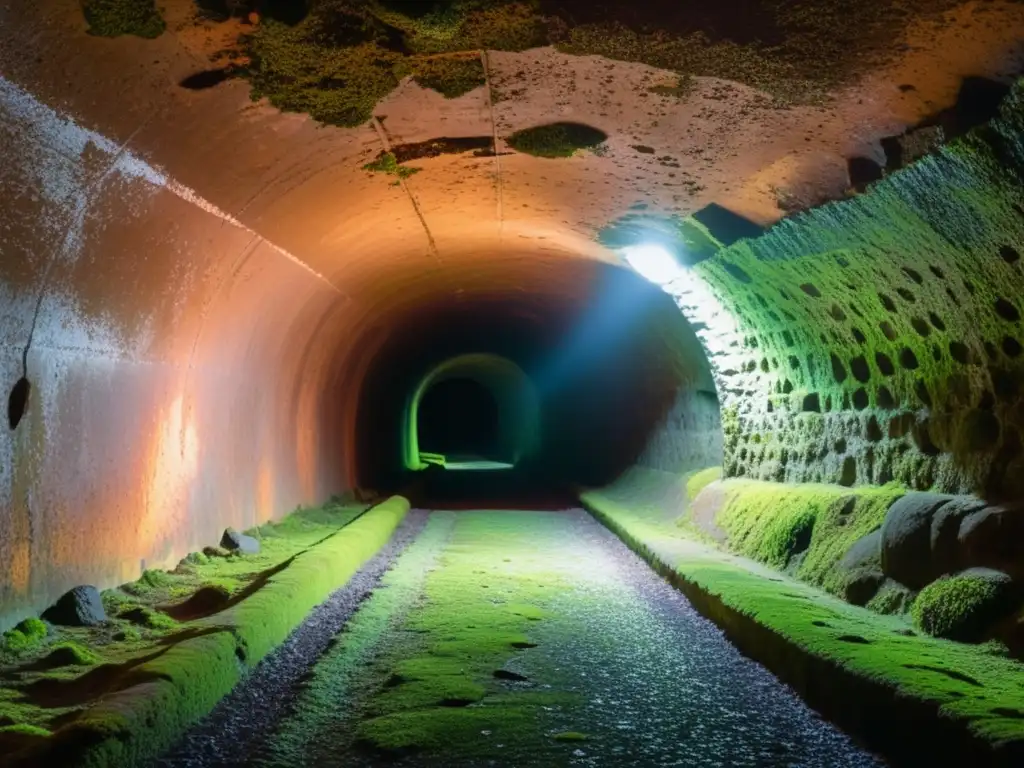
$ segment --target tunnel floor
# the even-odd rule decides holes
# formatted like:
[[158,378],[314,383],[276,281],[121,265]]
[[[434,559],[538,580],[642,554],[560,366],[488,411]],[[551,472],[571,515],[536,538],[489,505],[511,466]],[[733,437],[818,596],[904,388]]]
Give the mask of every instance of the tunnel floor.
[[763,668],[744,657],[674,589],[582,509],[562,511],[413,511],[387,549],[313,614],[301,628],[157,766],[261,765],[430,766],[872,766],[885,765],[803,704],[796,695]]

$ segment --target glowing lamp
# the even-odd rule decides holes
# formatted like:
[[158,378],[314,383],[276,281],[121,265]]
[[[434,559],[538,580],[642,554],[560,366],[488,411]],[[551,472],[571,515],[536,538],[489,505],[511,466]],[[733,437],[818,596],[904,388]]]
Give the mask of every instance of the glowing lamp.
[[651,282],[661,286],[668,285],[683,274],[683,269],[673,255],[665,247],[655,244],[641,244],[624,247],[622,251],[623,255],[630,266],[640,275]]

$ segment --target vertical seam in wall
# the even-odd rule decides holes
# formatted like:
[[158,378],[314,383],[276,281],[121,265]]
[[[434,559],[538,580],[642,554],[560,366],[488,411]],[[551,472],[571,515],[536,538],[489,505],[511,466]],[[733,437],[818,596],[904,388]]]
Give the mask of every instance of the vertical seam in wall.
[[[44,272],[35,306],[27,340],[22,353],[22,376],[28,378],[28,358],[34,339],[42,304],[49,291],[51,276],[57,260],[67,249],[71,237],[76,210],[69,215],[67,230],[59,245],[52,249]],[[93,194],[103,184],[127,150],[129,144],[142,129],[149,123],[148,119],[141,123],[119,147],[102,173],[98,174],[86,187],[83,194],[82,213],[83,222],[91,203]]]
[[[399,176],[398,181],[401,187],[408,197],[427,237],[432,255],[440,259],[440,254],[433,236],[418,203],[407,182]],[[380,140],[385,152],[392,152],[391,143],[377,115],[371,118],[372,124]]]
[[494,154],[496,171],[497,211],[498,221],[498,231],[499,245],[503,240],[504,228],[503,189],[503,172],[499,147],[499,140],[495,114],[492,84],[490,74],[489,59],[486,50],[481,50],[480,54],[485,77],[488,104],[492,129],[492,149]]

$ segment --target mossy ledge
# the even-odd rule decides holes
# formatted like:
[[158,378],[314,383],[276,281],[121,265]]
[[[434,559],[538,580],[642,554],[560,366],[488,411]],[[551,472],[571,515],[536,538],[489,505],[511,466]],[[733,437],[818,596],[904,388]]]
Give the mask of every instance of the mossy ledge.
[[408,500],[395,496],[377,505],[336,533],[288,560],[256,592],[210,620],[200,620],[165,651],[148,655],[122,671],[116,685],[85,712],[47,737],[34,739],[6,764],[18,766],[57,765],[72,767],[136,766],[169,746],[188,727],[210,711],[237,683],[246,668],[251,668],[282,642],[314,607],[345,582],[385,544],[410,508]]
[[975,648],[915,634],[900,620],[858,608],[748,561],[694,541],[662,521],[653,520],[609,499],[602,491],[586,491],[580,496],[584,506],[690,600],[697,610],[720,627],[741,652],[765,666],[797,691],[811,706],[888,757],[896,765],[950,764],[1016,766],[1024,759],[1024,692],[1013,682],[1021,676],[1020,664]]

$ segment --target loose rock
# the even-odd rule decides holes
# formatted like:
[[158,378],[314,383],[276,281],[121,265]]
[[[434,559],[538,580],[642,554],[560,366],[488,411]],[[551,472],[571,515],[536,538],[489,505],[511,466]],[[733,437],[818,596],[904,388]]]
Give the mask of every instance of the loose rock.
[[91,626],[99,624],[107,620],[100,593],[94,586],[82,585],[74,588],[66,593],[52,606],[43,614],[43,618],[53,624],[68,626]]
[[260,543],[253,537],[240,533],[232,528],[227,528],[224,533],[221,542],[221,546],[228,550],[238,552],[242,554],[258,554],[260,550]]
[[952,500],[953,496],[930,493],[909,493],[899,499],[889,508],[881,529],[881,566],[884,574],[912,588],[920,589],[936,578],[931,555],[931,535],[933,514],[944,504]]

